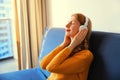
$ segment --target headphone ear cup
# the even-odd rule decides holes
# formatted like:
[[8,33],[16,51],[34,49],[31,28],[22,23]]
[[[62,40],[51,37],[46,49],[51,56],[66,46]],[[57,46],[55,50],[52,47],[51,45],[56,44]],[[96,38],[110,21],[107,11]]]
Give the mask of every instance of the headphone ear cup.
[[81,25],[80,28],[82,29],[86,26],[83,25]]
[[79,28],[79,31],[84,29],[86,28],[88,27],[86,27],[83,25],[82,24]]
[[79,31],[83,29],[87,28],[88,23],[88,19],[89,18],[85,17],[86,21],[85,21],[84,25],[82,25],[79,27]]
[[85,17],[85,21],[84,26],[87,27],[88,25],[89,20],[88,17]]

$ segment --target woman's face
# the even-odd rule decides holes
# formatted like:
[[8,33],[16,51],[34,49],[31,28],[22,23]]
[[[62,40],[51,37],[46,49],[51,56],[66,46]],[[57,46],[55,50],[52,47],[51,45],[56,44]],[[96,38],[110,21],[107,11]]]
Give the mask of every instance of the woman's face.
[[72,16],[69,21],[66,25],[66,35],[72,38],[78,33],[80,24],[78,20],[77,20],[75,16]]

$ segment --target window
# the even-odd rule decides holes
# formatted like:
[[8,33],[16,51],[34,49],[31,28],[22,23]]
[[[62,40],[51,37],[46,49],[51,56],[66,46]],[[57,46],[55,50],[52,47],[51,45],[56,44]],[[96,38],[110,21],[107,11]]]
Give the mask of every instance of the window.
[[[16,40],[16,36],[15,27],[18,27],[16,26],[15,26],[16,20],[15,22],[15,18],[14,16],[16,15],[14,11],[14,8],[16,8],[14,4],[16,0],[0,0],[0,62],[1,60],[0,67],[0,73],[4,73],[6,72],[18,70],[18,66],[16,65],[18,65],[17,58],[17,49],[16,45],[17,47]],[[5,66],[8,65],[10,66]]]
[[13,29],[12,24],[12,17],[14,16],[11,15],[12,9],[11,11],[12,1],[14,0],[0,0],[0,59],[5,59],[6,58],[13,57],[14,54],[13,49],[12,33],[12,27]]

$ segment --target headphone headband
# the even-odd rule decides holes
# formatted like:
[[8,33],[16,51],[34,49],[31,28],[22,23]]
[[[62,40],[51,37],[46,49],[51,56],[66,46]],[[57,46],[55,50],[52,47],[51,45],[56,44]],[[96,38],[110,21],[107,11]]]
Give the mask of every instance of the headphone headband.
[[85,16],[85,20],[84,27],[87,27],[88,25],[88,21],[89,21],[88,17]]

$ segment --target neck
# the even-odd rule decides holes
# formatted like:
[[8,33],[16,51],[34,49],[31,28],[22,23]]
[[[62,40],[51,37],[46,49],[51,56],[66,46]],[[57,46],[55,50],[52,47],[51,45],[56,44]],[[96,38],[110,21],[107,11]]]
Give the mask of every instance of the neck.
[[74,37],[70,37],[71,41],[72,41]]

